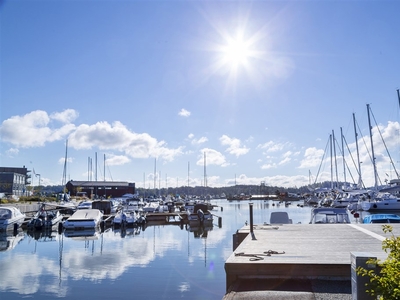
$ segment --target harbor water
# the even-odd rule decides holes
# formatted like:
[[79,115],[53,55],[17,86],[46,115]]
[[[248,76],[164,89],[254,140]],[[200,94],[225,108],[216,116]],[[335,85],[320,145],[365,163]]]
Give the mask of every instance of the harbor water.
[[[0,299],[52,299],[56,298],[75,299],[216,299],[222,299],[226,292],[226,280],[224,266],[226,260],[232,253],[232,235],[250,221],[249,210],[249,201],[211,200],[217,206],[212,212],[214,216],[214,225],[209,228],[191,228],[187,226],[150,224],[144,228],[130,229],[119,231],[108,228],[102,233],[89,233],[85,237],[83,231],[76,236],[55,231],[31,234],[21,230],[16,236],[12,233],[1,233],[0,244],[0,268],[1,272]],[[312,208],[301,205],[301,201],[294,201],[288,206],[271,201],[258,200],[253,202],[253,224],[269,223],[270,215],[272,211],[286,211],[293,223],[309,223]]]

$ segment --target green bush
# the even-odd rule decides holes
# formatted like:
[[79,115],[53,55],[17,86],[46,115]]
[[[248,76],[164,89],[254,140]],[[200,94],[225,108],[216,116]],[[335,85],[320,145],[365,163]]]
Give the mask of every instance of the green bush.
[[370,278],[369,283],[366,284],[367,288],[367,293],[382,300],[391,299],[400,299],[400,237],[394,236],[392,226],[388,225],[383,225],[383,230],[385,233],[389,233],[393,234],[390,238],[386,238],[382,243],[382,248],[388,255],[386,260],[382,261],[378,259],[371,259],[367,261],[367,264],[374,264],[378,267],[371,270],[367,270],[361,267],[357,268],[357,275],[367,276]]

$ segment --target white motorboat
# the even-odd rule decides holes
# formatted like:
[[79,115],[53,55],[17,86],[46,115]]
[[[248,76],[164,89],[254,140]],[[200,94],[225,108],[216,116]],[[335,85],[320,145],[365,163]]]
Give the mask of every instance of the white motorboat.
[[373,199],[361,202],[361,206],[362,210],[367,211],[393,210],[400,210],[400,198],[390,193],[386,192],[384,193],[378,193]]
[[62,224],[65,229],[86,229],[95,228],[99,226],[100,226],[103,221],[103,212],[98,209],[86,209],[82,210],[78,210]]
[[194,207],[193,212],[188,212],[188,218],[189,224],[198,223],[200,224],[211,223],[213,222],[213,216],[209,210],[208,211],[208,206],[205,204],[196,204]]
[[310,224],[347,224],[351,223],[348,210],[344,208],[334,208],[324,207],[322,208],[316,208],[312,209],[311,213],[311,217]]
[[366,199],[368,196],[369,191],[367,190],[356,190],[352,191],[348,191],[340,193],[338,193],[338,195],[334,200],[331,205],[332,207],[341,208],[346,208],[353,207],[353,205],[357,205],[360,202]]
[[400,223],[400,217],[399,215],[391,214],[372,214],[364,217],[363,222],[365,224],[384,223]]
[[136,212],[134,211],[128,211],[120,210],[115,216],[113,220],[113,225],[118,227],[119,226],[133,226],[137,224],[138,216]]
[[147,202],[143,207],[143,211],[146,213],[154,213],[159,206],[159,202],[150,201],[152,202]]
[[43,205],[40,209],[30,221],[29,221],[27,225],[28,229],[38,230],[45,229],[49,229],[56,225],[61,221],[62,221],[64,216],[57,210],[45,210],[45,205]]
[[77,207],[78,211],[80,209],[91,209],[92,207],[92,201],[83,201],[79,203]]
[[13,206],[1,206],[0,209],[0,231],[15,230],[19,228],[23,223],[25,219],[26,216],[17,208]]

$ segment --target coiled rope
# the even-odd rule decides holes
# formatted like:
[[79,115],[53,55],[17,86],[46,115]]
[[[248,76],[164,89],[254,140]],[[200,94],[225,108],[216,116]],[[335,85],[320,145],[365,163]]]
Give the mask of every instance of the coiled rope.
[[267,256],[271,256],[274,254],[285,254],[285,251],[280,252],[271,250],[267,250],[269,251],[265,251],[261,254],[250,254],[242,252],[236,253],[235,252],[235,256],[241,256],[250,257],[249,260],[250,261],[255,261],[264,260],[264,257]]

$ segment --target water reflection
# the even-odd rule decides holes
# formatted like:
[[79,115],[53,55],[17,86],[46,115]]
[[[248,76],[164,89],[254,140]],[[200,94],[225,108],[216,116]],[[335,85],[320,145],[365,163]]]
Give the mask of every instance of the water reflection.
[[[12,232],[0,234],[0,269],[4,275],[0,283],[0,297],[6,299],[16,299],[26,295],[33,299],[52,298],[56,297],[74,299],[99,297],[112,299],[121,298],[132,295],[154,299],[173,299],[177,298],[190,299],[195,295],[200,299],[221,299],[225,293],[225,276],[224,261],[233,253],[232,235],[249,221],[249,201],[220,201],[214,202],[224,209],[218,207],[212,213],[222,218],[221,227],[217,222],[218,218],[214,218],[214,223],[206,226],[184,225],[148,224],[144,227],[128,228],[108,228],[104,232],[92,231],[61,232],[47,231],[19,232],[15,236]],[[286,211],[294,223],[308,224],[311,216],[311,208],[301,206],[300,202],[294,202],[289,206],[261,200],[253,202],[254,224],[269,223],[271,212]],[[352,222],[357,222],[353,217]]]
[[0,234],[0,251],[6,251],[14,249],[18,244],[25,236],[24,231],[23,233],[20,229],[15,231],[1,231]]

